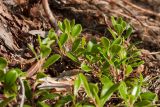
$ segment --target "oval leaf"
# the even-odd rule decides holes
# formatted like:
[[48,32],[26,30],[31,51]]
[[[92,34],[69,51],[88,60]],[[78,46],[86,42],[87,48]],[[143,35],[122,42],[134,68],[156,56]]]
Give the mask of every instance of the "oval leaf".
[[87,72],[90,72],[91,70],[91,68],[87,65],[84,63],[81,64],[81,69]]
[[41,55],[43,58],[48,56],[51,52],[51,48],[50,48],[45,45],[42,45],[40,46],[41,50],[40,48]]
[[72,29],[71,35],[74,37],[78,36],[81,32],[82,30],[82,26],[80,24],[76,24]]
[[62,47],[64,45],[68,38],[68,35],[66,33],[62,33],[64,34],[61,34],[59,41]]
[[61,56],[59,54],[56,54],[52,55],[52,56],[48,58],[43,67],[46,68],[55,63]]
[[16,81],[18,77],[18,74],[16,70],[14,69],[12,69],[8,71],[5,75],[5,84],[9,86],[13,85]]
[[72,46],[72,52],[76,51],[80,45],[81,41],[81,38],[79,38],[75,40]]

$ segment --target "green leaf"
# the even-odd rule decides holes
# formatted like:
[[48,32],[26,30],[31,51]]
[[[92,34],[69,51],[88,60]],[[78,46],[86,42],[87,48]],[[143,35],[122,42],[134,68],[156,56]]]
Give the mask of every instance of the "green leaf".
[[14,69],[12,69],[8,71],[5,75],[5,84],[8,86],[10,86],[14,84],[14,82],[15,84],[18,77],[18,74],[16,70]]
[[138,61],[140,62],[136,62],[130,65],[133,67],[137,67],[141,65],[142,64],[144,64],[144,61]]
[[70,24],[71,26],[72,29],[75,25],[75,19],[73,19]]
[[121,24],[123,28],[123,30],[125,30],[127,26],[127,24],[124,20]]
[[103,45],[105,50],[108,51],[110,46],[110,40],[108,38],[104,37],[102,37],[101,40],[102,45]]
[[30,86],[28,82],[29,81],[24,80],[25,91],[25,95],[29,101],[30,100],[32,99],[32,91]]
[[70,102],[68,101],[72,101],[73,100],[71,96],[69,95],[65,96],[64,96],[59,100],[58,101],[55,105],[54,107],[63,107],[64,104]]
[[125,40],[126,39],[131,35],[133,29],[132,29],[130,26],[127,30],[125,35],[124,36]]
[[80,89],[81,81],[79,74],[74,82],[74,95],[76,96],[78,93],[79,87]]
[[120,84],[119,91],[121,98],[123,98],[126,102],[127,98],[127,94],[128,95],[127,91],[127,87],[125,83],[125,82],[122,81]]
[[108,30],[111,34],[114,39],[116,39],[117,33],[113,30],[110,28],[108,28]]
[[152,103],[151,102],[147,100],[143,100],[143,101],[138,102],[133,106],[136,107],[154,107],[156,106],[151,106]]
[[32,107],[32,106],[24,104],[24,106],[22,107]]
[[78,36],[81,32],[82,30],[82,26],[80,24],[76,24],[72,29],[71,35],[74,37]]
[[131,75],[130,74],[133,70],[133,69],[131,65],[127,65],[125,75],[127,76]]
[[100,79],[103,86],[102,87],[101,94],[101,98],[105,96],[105,95],[108,91],[113,85],[113,82],[106,76],[104,76]]
[[85,71],[86,72],[90,72],[91,70],[91,68],[87,65],[84,63],[81,64],[81,69]]
[[119,46],[122,42],[122,39],[123,38],[119,37],[117,38],[113,41],[112,45],[118,44]]
[[150,92],[145,92],[140,95],[142,100],[154,101],[157,97],[158,96],[154,93]]
[[63,46],[67,40],[68,39],[68,35],[66,33],[62,33],[60,36],[59,43],[60,41],[61,46]]
[[44,68],[48,68],[49,66],[53,64],[57,61],[58,61],[61,56],[58,54],[53,54],[52,56],[48,58],[44,64],[43,68],[44,66]]
[[35,56],[36,58],[37,60],[38,58],[37,54],[32,44],[28,44],[28,46],[31,50]]
[[66,56],[72,60],[72,61],[76,62],[80,63],[79,62],[76,56],[75,56],[70,52],[69,52],[65,55],[68,55]]
[[81,42],[81,38],[79,38],[75,40],[72,46],[72,52],[75,52],[79,47]]
[[103,97],[101,97],[100,101],[101,99],[101,103],[102,107],[104,107],[102,106],[106,103],[107,99],[108,101],[109,99],[115,91],[119,88],[119,84],[115,84],[110,88],[109,89],[106,93],[106,95],[105,93]]
[[111,46],[110,49],[110,54],[113,56],[118,53],[121,49],[121,46],[119,45],[115,44]]
[[43,78],[47,76],[48,75],[43,72],[37,72],[36,79],[38,79]]
[[38,35],[38,42],[41,48],[42,42],[40,35]]
[[122,18],[120,16],[117,21],[117,24],[121,24],[120,25],[124,22]]
[[100,105],[100,100],[98,95],[99,89],[97,85],[98,84],[89,83],[89,87],[92,95],[93,96],[92,99],[95,100],[96,100],[96,104],[99,105]]
[[51,106],[43,102],[38,102],[37,105],[39,107],[51,107]]
[[81,48],[85,48],[86,42],[86,38],[84,37],[82,37],[81,46]]
[[89,97],[92,97],[91,94],[88,82],[85,76],[81,73],[80,75],[79,73],[80,78],[86,92]]
[[59,21],[58,20],[58,25],[61,31],[64,32],[65,32],[65,27],[64,23],[63,23]]
[[5,67],[6,69],[7,63],[7,62],[4,58],[0,57],[0,70],[4,70]]
[[48,37],[52,40],[56,40],[55,36],[57,36],[54,30],[52,29],[50,29],[48,33]]
[[65,31],[66,33],[70,33],[71,29],[70,21],[67,19],[66,18],[63,22],[65,26]]
[[115,29],[118,34],[118,36],[121,36],[123,32],[123,28],[120,24],[116,24],[115,27]]
[[51,52],[51,48],[46,46],[47,45],[41,45],[40,47],[40,51],[42,58],[49,56],[49,55]]
[[59,94],[47,92],[44,92],[44,94],[42,94],[42,98],[39,99],[39,101],[49,100],[53,100],[57,97],[59,97]]
[[89,41],[87,45],[87,51],[90,52],[91,52],[94,45],[93,42]]
[[114,17],[115,16],[111,16],[111,21],[113,26],[115,26],[117,23]]

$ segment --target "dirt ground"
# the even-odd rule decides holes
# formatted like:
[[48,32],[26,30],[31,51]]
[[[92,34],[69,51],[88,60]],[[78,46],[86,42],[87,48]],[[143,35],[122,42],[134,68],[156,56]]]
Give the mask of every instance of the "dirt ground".
[[[54,16],[57,20],[61,20],[65,18],[71,19],[75,19],[77,24],[78,23],[82,24],[83,28],[83,36],[95,36],[99,37],[103,35],[109,37],[108,31],[105,29],[109,26],[111,26],[110,18],[111,16],[122,17],[129,23],[133,26],[134,32],[131,38],[132,42],[142,41],[142,43],[136,46],[140,49],[142,49],[142,57],[145,62],[143,70],[143,73],[147,82],[150,84],[149,89],[155,92],[160,96],[160,0],[49,0],[50,7]],[[19,67],[27,71],[34,62],[33,57],[34,56],[26,44],[33,43],[36,47],[36,38],[37,38],[36,34],[41,34],[42,38],[46,34],[49,29],[54,26],[50,22],[47,15],[43,9],[42,4],[40,0],[0,0],[0,55],[6,58],[9,62],[10,67]]]

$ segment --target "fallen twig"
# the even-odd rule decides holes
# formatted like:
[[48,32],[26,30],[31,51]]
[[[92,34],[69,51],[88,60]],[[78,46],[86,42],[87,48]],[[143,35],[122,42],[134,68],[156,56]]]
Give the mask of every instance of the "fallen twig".
[[53,15],[51,10],[49,6],[48,0],[42,0],[42,2],[43,8],[46,14],[49,19],[49,20],[54,28],[55,28],[55,31],[58,32],[57,20],[56,19]]
[[19,78],[19,81],[21,86],[22,94],[21,98],[20,107],[23,107],[24,103],[25,95],[25,91],[24,84],[22,78]]

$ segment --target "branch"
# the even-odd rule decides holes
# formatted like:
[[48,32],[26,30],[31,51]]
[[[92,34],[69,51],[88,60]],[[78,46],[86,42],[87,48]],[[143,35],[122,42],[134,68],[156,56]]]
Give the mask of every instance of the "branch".
[[55,28],[55,31],[58,32],[58,27],[56,18],[54,17],[51,10],[49,6],[48,0],[42,0],[42,2],[43,8],[46,14],[49,19],[49,20],[54,28]]

